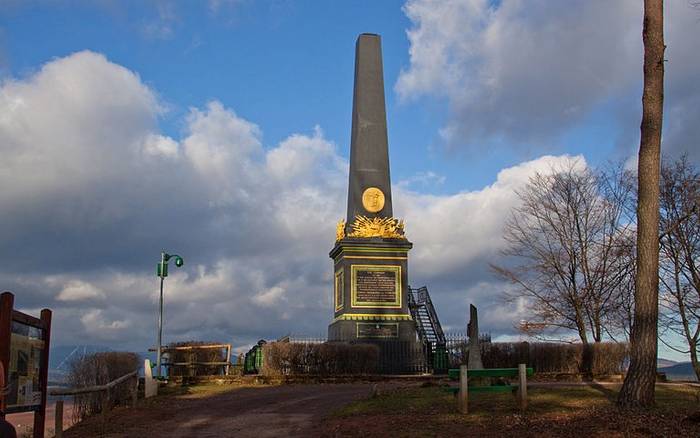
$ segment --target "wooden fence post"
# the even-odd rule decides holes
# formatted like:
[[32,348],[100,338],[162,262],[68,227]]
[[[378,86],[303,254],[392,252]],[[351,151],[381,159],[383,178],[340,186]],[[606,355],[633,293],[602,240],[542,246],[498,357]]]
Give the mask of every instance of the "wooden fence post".
[[138,393],[139,379],[138,372],[134,377],[135,381],[135,384],[133,388],[132,402],[132,406],[136,408],[138,397]]
[[[10,350],[11,328],[12,314],[14,299],[14,295],[9,292],[3,292],[0,296],[0,365],[2,365],[2,378],[3,382],[9,382]],[[5,411],[5,398],[0,394],[0,410]]]
[[460,368],[459,393],[458,394],[459,411],[464,414],[468,414],[468,370],[467,365],[461,365]]
[[34,412],[33,438],[44,438],[45,421],[47,402],[48,378],[51,327],[52,313],[49,309],[42,309],[39,316],[43,326],[43,332],[44,350],[42,350],[39,371],[39,386],[41,389],[41,405],[39,409]]
[[518,391],[518,398],[519,406],[521,411],[525,411],[527,407],[527,375],[526,364],[519,364],[518,367],[519,384]]
[[101,391],[101,410],[100,414],[101,426],[101,431],[103,435],[105,433],[106,417],[107,411],[109,408],[109,387],[108,389]]
[[57,400],[55,406],[55,438],[62,438],[63,434],[63,412],[64,404],[63,400]]

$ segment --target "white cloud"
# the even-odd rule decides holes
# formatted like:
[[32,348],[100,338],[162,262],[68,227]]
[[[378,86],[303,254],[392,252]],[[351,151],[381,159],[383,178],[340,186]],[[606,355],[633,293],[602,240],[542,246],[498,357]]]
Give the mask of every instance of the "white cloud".
[[282,287],[278,286],[273,287],[268,289],[260,292],[252,298],[255,303],[259,305],[268,307],[281,304],[280,302],[284,297],[285,291]]
[[554,156],[546,156],[502,170],[494,183],[480,190],[446,196],[422,195],[418,193],[399,190],[395,196],[398,211],[405,212],[407,233],[414,242],[415,248],[412,252],[412,272],[417,277],[434,279],[477,264],[486,270],[485,260],[496,258],[499,250],[503,248],[502,229],[512,207],[516,205],[518,200],[515,190],[523,187],[535,172],[548,173],[571,160],[576,160],[585,166],[584,157]]
[[144,85],[136,74],[107,60],[100,54],[84,51],[47,63],[35,74],[25,80],[8,80],[2,83],[0,95],[0,152],[3,158],[0,162],[0,186],[13,188],[0,191],[0,202],[5,206],[29,195],[53,196],[72,191],[90,181],[118,179],[127,171],[124,157],[137,153],[145,135],[152,129],[161,110],[154,93]]
[[[335,222],[344,216],[348,164],[318,126],[309,134],[293,133],[276,145],[264,147],[260,128],[217,101],[190,110],[183,139],[169,138],[155,128],[162,106],[137,75],[95,53],[83,52],[49,62],[32,77],[6,82],[0,87],[1,141],[0,184],[3,213],[0,217],[3,271],[0,282],[16,292],[24,308],[49,307],[55,311],[55,343],[118,343],[121,348],[143,349],[153,343],[160,283],[153,273],[160,249],[184,255],[186,265],[179,269],[174,266],[165,282],[165,341],[192,339],[227,341],[244,344],[289,333],[323,334],[331,318],[332,263],[327,254],[334,242]],[[570,157],[543,157],[502,171],[494,183],[480,190],[443,196],[425,195],[395,186],[396,215],[406,217],[408,237],[416,244],[409,263],[409,279],[430,285],[444,325],[457,327],[464,321],[468,300],[491,307],[498,287],[484,266],[498,254],[503,219],[516,200],[513,190],[526,182],[533,171],[541,171]],[[486,316],[484,330],[511,332],[510,312],[501,318]]]
[[81,316],[80,320],[86,332],[94,339],[98,339],[103,341],[112,340],[118,340],[123,337],[130,325],[129,320],[110,320],[105,317],[101,309],[89,309]]
[[409,33],[411,66],[402,72],[395,87],[400,96],[407,98],[428,94],[444,96],[450,101],[451,117],[441,133],[449,142],[508,141],[518,144],[551,138],[582,119],[592,107],[630,84],[630,69],[641,65],[636,39],[641,18],[641,8],[637,2],[559,2],[507,0],[494,4],[485,0],[455,1],[414,0],[406,3],[404,11],[414,24]]
[[143,20],[141,27],[141,31],[146,38],[160,40],[168,40],[174,36],[176,28],[180,21],[174,3],[167,0],[160,0],[155,2],[156,12],[156,16]]
[[146,154],[154,156],[160,155],[165,157],[176,158],[178,157],[179,149],[178,143],[169,137],[156,134],[150,134],[145,139],[143,147]]
[[89,283],[79,280],[72,280],[67,282],[56,298],[58,301],[79,301],[91,299],[103,299],[105,296],[102,290]]
[[[223,183],[228,184],[243,183],[242,179],[254,177],[251,160],[256,158],[262,151],[259,128],[254,124],[236,116],[232,111],[225,109],[221,103],[215,101],[208,104],[205,112],[193,107],[188,117],[188,126],[189,134],[183,143],[185,153],[198,172],[210,179],[214,179],[216,183]],[[241,181],[231,181],[232,178],[240,178]]]
[[[618,142],[627,152],[638,147],[638,128],[641,115],[642,44],[641,37],[643,4],[633,0],[611,2],[598,0],[566,2],[507,0],[496,2],[485,0],[408,0],[403,10],[414,25],[408,30],[410,65],[401,72],[394,89],[405,101],[427,95],[446,99],[449,104],[449,117],[440,132],[448,145],[483,151],[484,145],[549,148],[556,150],[562,135],[584,123],[591,124],[591,115],[596,111],[606,111],[606,123],[611,123]],[[700,29],[697,25],[697,11],[686,2],[667,2],[665,10],[667,53],[665,140],[669,151],[696,150],[698,124],[688,121],[697,119],[700,97],[695,81],[700,70],[700,57],[694,56]]]

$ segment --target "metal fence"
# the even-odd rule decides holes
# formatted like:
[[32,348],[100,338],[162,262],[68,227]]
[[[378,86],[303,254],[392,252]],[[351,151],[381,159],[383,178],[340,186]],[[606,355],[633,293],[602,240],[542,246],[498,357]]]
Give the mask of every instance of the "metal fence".
[[[446,340],[446,346],[449,357],[449,364],[450,368],[457,368],[461,365],[467,363],[469,346],[469,338],[467,332],[453,332],[445,334]],[[491,343],[491,337],[490,333],[483,333],[479,335],[479,344],[483,346],[483,345]]]
[[[382,374],[420,374],[432,372],[432,352],[430,346],[418,341],[384,340],[364,340],[361,342],[354,339],[346,341],[333,341],[336,342],[345,342],[359,344],[370,344],[379,346],[379,355],[377,365],[377,373]],[[321,344],[327,342],[327,338],[319,336],[315,337],[310,337],[301,335],[291,334],[282,338],[278,339],[278,342],[285,342],[307,344]]]
[[[363,340],[361,343],[378,345],[380,352],[376,371],[381,374],[417,374],[432,373],[434,364],[433,357],[433,346],[418,341],[382,340]],[[469,342],[467,332],[452,332],[445,334],[448,357],[448,366],[453,369],[466,362]],[[296,334],[290,334],[277,340],[277,342],[285,342],[307,344],[321,344],[327,342],[327,338],[322,336],[314,337]],[[481,334],[479,340],[482,344],[491,342],[491,334]],[[360,343],[355,339],[345,342]]]
[[378,373],[383,374],[420,374],[432,372],[432,363],[430,359],[432,354],[431,346],[415,341],[403,341],[391,340],[375,343],[379,348]]

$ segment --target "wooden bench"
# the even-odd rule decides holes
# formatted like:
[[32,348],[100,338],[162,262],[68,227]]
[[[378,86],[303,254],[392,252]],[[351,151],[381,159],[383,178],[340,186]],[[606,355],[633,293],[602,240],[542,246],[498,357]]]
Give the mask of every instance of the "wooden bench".
[[[462,365],[459,369],[449,369],[448,374],[450,380],[460,380],[459,387],[451,387],[447,389],[459,397],[459,403],[460,411],[464,413],[468,413],[468,392],[488,392],[492,393],[507,392],[511,392],[516,393],[520,409],[525,410],[527,406],[527,376],[531,376],[535,373],[532,368],[526,368],[525,364],[520,364],[518,368],[500,368],[471,370],[467,369],[466,365]],[[518,377],[518,385],[513,385],[509,384],[481,386],[468,386],[468,378],[513,378]]]

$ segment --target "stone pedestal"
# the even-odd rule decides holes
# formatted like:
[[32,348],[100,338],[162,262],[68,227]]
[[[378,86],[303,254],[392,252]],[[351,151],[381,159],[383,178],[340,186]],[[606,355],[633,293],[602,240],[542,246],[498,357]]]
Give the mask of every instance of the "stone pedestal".
[[328,328],[328,339],[332,341],[372,342],[391,341],[414,341],[416,337],[415,324],[408,309],[407,260],[412,244],[404,239],[368,238],[347,238],[338,241],[329,255],[334,261],[334,319]]

